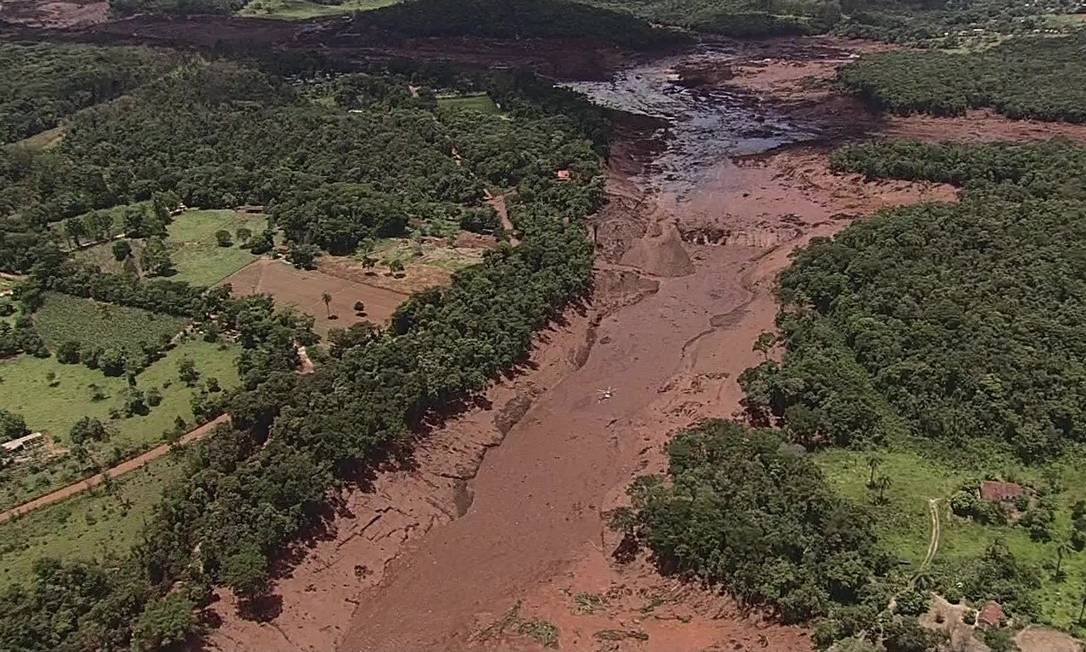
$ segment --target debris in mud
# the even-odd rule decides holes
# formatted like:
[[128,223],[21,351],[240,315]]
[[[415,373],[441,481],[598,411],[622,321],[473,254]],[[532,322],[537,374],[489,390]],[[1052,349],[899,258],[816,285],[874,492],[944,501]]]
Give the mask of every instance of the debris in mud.
[[682,277],[694,273],[694,267],[689,255],[683,246],[679,231],[674,221],[663,224],[656,223],[647,235],[636,242],[622,258],[622,264],[639,269],[654,276],[665,277]]
[[472,636],[472,640],[478,642],[495,642],[511,634],[525,636],[533,640],[544,647],[551,648],[558,648],[559,634],[558,628],[554,624],[542,619],[536,618],[523,619],[520,615],[522,602],[518,600],[514,605],[497,620]]
[[615,642],[630,639],[641,641],[645,641],[649,640],[649,635],[641,630],[606,629],[595,632],[593,636],[598,640]]

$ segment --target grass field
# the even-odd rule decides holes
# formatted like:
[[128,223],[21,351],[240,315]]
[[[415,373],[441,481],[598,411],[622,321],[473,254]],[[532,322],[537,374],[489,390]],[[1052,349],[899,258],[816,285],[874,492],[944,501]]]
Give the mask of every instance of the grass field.
[[[0,407],[21,414],[31,430],[46,432],[63,445],[67,444],[70,427],[84,415],[108,421],[110,409],[121,405],[127,383],[123,377],[107,377],[80,364],[62,365],[53,357],[42,359],[29,356],[22,356],[0,363]],[[146,415],[114,420],[108,424],[116,431],[109,443],[120,445],[144,444],[158,441],[179,415],[192,424],[191,398],[197,390],[186,386],[178,378],[178,364],[183,357],[192,359],[202,378],[216,377],[223,388],[230,388],[238,383],[236,364],[238,352],[236,348],[220,349],[220,345],[197,341],[181,342],[163,358],[151,364],[137,378],[137,388],[144,390],[159,388],[163,401]],[[97,401],[91,399],[92,385],[96,385],[107,398]],[[52,387],[48,378],[49,373],[56,374]]]
[[[177,273],[171,276],[169,280],[184,281],[197,285],[209,286],[214,285],[256,259],[255,255],[235,244],[228,247],[219,247],[214,236],[217,231],[225,229],[233,235],[238,228],[246,228],[256,234],[267,227],[267,218],[263,215],[242,213],[230,210],[191,210],[176,216],[168,228],[167,244],[171,251],[170,255]],[[123,265],[115,259],[112,253],[112,241],[81,250],[76,255],[77,259],[95,264],[105,271],[115,273],[123,272]],[[141,241],[132,241],[133,254],[137,260],[142,246]]]
[[[453,272],[481,263],[487,249],[480,247],[457,247],[435,238],[427,238],[419,242],[401,238],[387,238],[379,241],[371,252],[367,255],[377,260],[380,266],[387,267],[396,261],[400,262],[405,268],[412,265],[426,265]],[[363,254],[354,257],[360,261],[364,258]]]
[[437,104],[440,109],[457,110],[473,110],[488,114],[499,114],[500,110],[494,101],[486,93],[481,94],[445,97],[437,97]]
[[[197,341],[187,341],[180,344],[162,359],[152,364],[137,377],[137,387],[145,392],[154,386],[162,394],[162,401],[145,415],[114,419],[109,418],[111,409],[122,405],[127,384],[124,378],[111,378],[81,365],[62,365],[53,358],[42,359],[23,356],[0,363],[0,407],[21,414],[32,431],[47,432],[62,448],[70,445],[69,432],[73,424],[83,416],[101,419],[112,432],[110,439],[99,447],[95,455],[104,463],[109,464],[161,441],[166,431],[172,429],[177,416],[194,425],[191,401],[200,388],[189,388],[178,379],[178,363],[185,357],[192,359],[203,380],[209,377],[216,377],[224,391],[238,384],[236,365],[238,351],[235,346],[222,351],[220,345]],[[82,477],[86,465],[67,455],[47,465],[17,465],[9,467],[0,476],[0,509],[6,508],[70,483]],[[92,385],[98,386],[105,399],[92,400]],[[47,377],[50,372],[56,375],[52,385]]]
[[137,351],[142,343],[158,344],[163,337],[172,337],[184,328],[186,321],[182,318],[150,312],[140,309],[101,303],[88,299],[50,292],[41,308],[33,314],[35,326],[49,348],[54,351],[63,343],[70,340],[86,345],[108,348],[114,346]]
[[151,515],[165,485],[179,476],[181,468],[174,456],[168,455],[117,480],[109,492],[103,487],[0,525],[0,588],[13,584],[27,583],[31,576],[34,562],[44,556],[68,560],[89,560],[124,554],[137,540],[140,528]]
[[[876,474],[890,476],[892,483],[885,493],[888,503],[874,506],[872,492],[867,487],[870,471],[867,453],[847,450],[829,449],[816,454],[814,458],[833,487],[841,494],[857,502],[870,505],[880,539],[890,552],[917,565],[924,559],[931,531],[928,498],[945,499],[967,481],[984,477],[984,470],[960,469],[928,459],[908,450],[877,451],[882,461]],[[1018,526],[987,526],[951,515],[945,500],[939,504],[943,535],[934,562],[936,566],[952,566],[957,562],[980,555],[996,539],[1003,538],[1017,558],[1043,567],[1044,585],[1037,595],[1037,605],[1043,622],[1067,630],[1074,628],[1082,598],[1082,588],[1086,583],[1086,552],[1071,552],[1062,562],[1068,578],[1061,582],[1053,581],[1051,567],[1056,560],[1055,542],[1038,542],[1031,539],[1026,529]],[[991,468],[986,471],[1037,487],[1047,486],[1045,477],[1058,478],[1055,496],[1059,506],[1056,518],[1056,531],[1065,534],[1070,531],[1070,508],[1075,501],[1086,499],[1086,471],[1069,458],[1045,470],[1008,463],[1001,468]]]
[[360,11],[367,11],[395,4],[398,0],[347,0],[341,4],[335,5],[327,5],[305,0],[252,0],[238,14],[246,16],[293,20],[302,20],[319,17],[336,15]]
[[36,152],[45,151],[53,148],[60,144],[65,134],[66,128],[62,126],[59,126],[43,131],[12,144],[13,147],[19,147]]

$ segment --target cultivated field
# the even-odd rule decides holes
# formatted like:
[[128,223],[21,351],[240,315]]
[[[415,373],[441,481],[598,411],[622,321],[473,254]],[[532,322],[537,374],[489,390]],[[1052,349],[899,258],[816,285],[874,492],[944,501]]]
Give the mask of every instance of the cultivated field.
[[489,114],[499,114],[500,110],[494,101],[486,93],[472,95],[464,95],[441,97],[437,97],[437,104],[440,109],[457,110],[474,110]]
[[[256,234],[267,226],[267,217],[228,210],[190,210],[174,217],[174,221],[168,227],[168,236],[166,240],[176,272],[169,280],[184,281],[197,285],[213,285],[258,258],[236,242],[228,247],[222,247],[217,244],[215,235],[218,230],[226,230],[233,236],[238,228],[245,228]],[[98,265],[105,272],[120,273],[124,271],[123,264],[115,259],[112,252],[112,243],[107,242],[82,250],[76,255],[78,259]],[[134,259],[138,260],[143,245],[141,241],[131,240]],[[123,213],[115,211],[117,217]]]
[[[253,263],[223,281],[231,285],[234,293],[239,296],[262,293],[271,294],[279,306],[293,306],[315,318],[315,330],[323,335],[333,328],[345,328],[364,319],[379,325],[385,323],[401,303],[409,297],[405,294],[330,275],[317,270],[299,270],[281,261],[264,259]],[[365,314],[360,316],[352,309],[357,300],[365,303]],[[324,293],[332,295],[327,309],[322,299]]]
[[87,560],[125,554],[137,539],[140,528],[151,515],[165,485],[177,478],[180,472],[178,461],[171,455],[160,459],[135,472],[118,480],[109,488],[103,487],[0,525],[0,587],[24,583],[30,578],[34,561],[47,556],[68,561]]
[[49,348],[54,351],[66,341],[75,341],[82,345],[107,348],[118,347],[131,351],[138,351],[142,343],[157,345],[165,338],[171,338],[183,329],[186,322],[183,318],[146,311],[141,309],[96,302],[92,300],[63,294],[50,293],[42,306],[34,314],[34,324]]

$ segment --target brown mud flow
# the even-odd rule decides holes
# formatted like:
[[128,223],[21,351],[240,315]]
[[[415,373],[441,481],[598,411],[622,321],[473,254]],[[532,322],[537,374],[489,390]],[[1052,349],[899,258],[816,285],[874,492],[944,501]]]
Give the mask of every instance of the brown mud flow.
[[[230,596],[224,594],[217,609],[224,622],[211,643],[221,649],[387,651],[411,650],[536,649],[554,640],[566,650],[810,649],[808,631],[764,622],[719,595],[659,575],[642,555],[620,565],[613,556],[618,542],[604,525],[603,512],[622,503],[625,486],[634,475],[663,469],[662,445],[673,431],[705,417],[733,417],[740,409],[739,373],[761,360],[751,347],[759,332],[772,328],[776,309],[772,283],[795,249],[886,206],[956,198],[952,188],[940,184],[880,182],[830,172],[823,140],[888,126],[827,86],[832,70],[857,52],[856,44],[813,39],[737,48],[709,47],[624,70],[609,81],[573,85],[601,103],[630,112],[611,151],[607,189],[610,200],[589,228],[598,248],[592,299],[539,337],[528,370],[495,384],[472,408],[420,435],[413,461],[344,492],[331,528],[292,551],[267,612],[240,617]],[[896,121],[895,134],[908,134],[908,121]],[[769,79],[781,81],[782,93],[776,97]]]

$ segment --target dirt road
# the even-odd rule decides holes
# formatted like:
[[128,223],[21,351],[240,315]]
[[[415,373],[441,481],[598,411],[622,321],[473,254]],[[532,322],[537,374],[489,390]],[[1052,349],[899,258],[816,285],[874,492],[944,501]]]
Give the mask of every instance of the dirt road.
[[[169,453],[175,445],[171,444],[162,444],[101,473],[79,481],[23,504],[0,513],[0,524],[4,522],[67,499],[73,496],[101,485],[108,479],[114,479],[136,470]],[[184,446],[207,437],[212,434],[216,427],[230,422],[230,415],[222,415],[182,436],[175,446]]]

